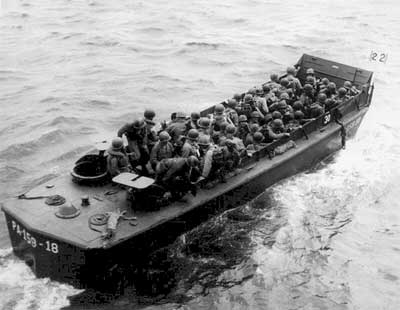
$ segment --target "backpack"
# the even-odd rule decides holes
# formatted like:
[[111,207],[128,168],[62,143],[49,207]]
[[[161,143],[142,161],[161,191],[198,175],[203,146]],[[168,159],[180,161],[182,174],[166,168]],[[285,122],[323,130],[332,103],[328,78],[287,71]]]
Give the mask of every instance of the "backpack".
[[224,151],[222,147],[217,146],[217,147],[214,148],[212,156],[212,160],[213,164],[218,165],[223,165],[225,160]]

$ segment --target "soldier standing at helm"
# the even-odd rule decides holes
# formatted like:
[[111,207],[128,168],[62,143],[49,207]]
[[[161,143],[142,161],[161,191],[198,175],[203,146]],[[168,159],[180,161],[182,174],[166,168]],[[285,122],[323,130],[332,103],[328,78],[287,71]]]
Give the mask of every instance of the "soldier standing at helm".
[[111,177],[114,177],[118,175],[123,172],[130,172],[131,169],[128,158],[123,148],[123,140],[119,137],[112,140],[111,146],[107,152],[107,170]]
[[140,118],[135,120],[131,123],[125,124],[118,132],[118,137],[126,136],[128,143],[128,145],[126,149],[129,160],[132,167],[141,166],[142,170],[142,174],[148,174],[147,170],[146,165],[149,159],[149,152],[147,144],[146,132],[145,123],[144,119]]

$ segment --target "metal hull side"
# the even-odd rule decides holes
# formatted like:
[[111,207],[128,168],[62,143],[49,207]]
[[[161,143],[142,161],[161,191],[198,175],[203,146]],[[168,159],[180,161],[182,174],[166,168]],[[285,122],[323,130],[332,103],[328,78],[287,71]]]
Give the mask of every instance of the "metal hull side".
[[[173,221],[167,222],[153,229],[110,248],[85,250],[70,244],[27,231],[21,232],[23,225],[6,213],[6,218],[11,241],[15,254],[29,264],[38,277],[49,277],[54,280],[68,283],[81,288],[89,287],[102,288],[109,288],[117,282],[121,282],[127,274],[123,271],[126,266],[134,266],[143,260],[148,252],[172,241],[184,231],[194,227],[206,219],[227,209],[243,204],[254,198],[261,193],[268,187],[283,179],[310,168],[325,157],[342,148],[342,143],[339,125],[337,128],[328,135],[314,143],[295,156],[291,156],[247,182],[209,201],[200,207],[184,214]],[[364,109],[345,122],[348,137],[354,136],[364,116],[368,109]],[[32,247],[32,236],[36,241],[36,246]],[[57,244],[57,253],[54,253],[56,247],[52,244]],[[109,281],[114,278],[115,282]]]

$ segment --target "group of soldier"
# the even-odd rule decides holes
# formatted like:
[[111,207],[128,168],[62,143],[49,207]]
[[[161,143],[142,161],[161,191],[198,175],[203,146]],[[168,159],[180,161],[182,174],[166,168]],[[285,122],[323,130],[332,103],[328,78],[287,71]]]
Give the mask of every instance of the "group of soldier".
[[[215,105],[213,113],[203,117],[197,112],[192,112],[189,118],[184,112],[173,113],[169,122],[160,123],[161,130],[156,131],[154,119],[156,115],[153,110],[145,110],[143,117],[123,126],[118,132],[118,137],[113,140],[107,156],[108,171],[112,177],[122,172],[134,171],[143,175],[154,175],[156,184],[162,186],[174,199],[185,194],[199,180],[205,179],[210,182],[225,182],[226,176],[237,169],[242,159],[259,150],[272,141],[290,136],[290,132],[299,128],[304,124],[322,115],[360,92],[347,80],[340,89],[326,78],[317,79],[312,68],[307,69],[303,85],[296,76],[296,68],[288,67],[285,77],[279,78],[277,74],[271,74],[268,82],[259,87],[254,87],[244,94],[237,94],[222,104]],[[126,137],[128,146],[124,147],[122,136]]]

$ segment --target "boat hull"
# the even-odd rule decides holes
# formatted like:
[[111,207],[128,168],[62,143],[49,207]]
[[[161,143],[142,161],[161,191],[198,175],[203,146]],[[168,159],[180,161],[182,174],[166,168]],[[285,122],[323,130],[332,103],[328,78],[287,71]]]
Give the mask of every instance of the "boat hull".
[[[341,126],[334,123],[329,126],[336,126],[322,137],[311,142],[306,148],[292,156],[287,156],[268,169],[261,170],[254,178],[228,191],[223,192],[200,207],[194,209],[171,221],[166,222],[144,233],[119,243],[109,248],[86,249],[30,231],[29,226],[5,212],[6,219],[11,241],[15,254],[27,263],[38,277],[48,277],[54,280],[68,283],[80,288],[92,287],[98,289],[115,290],[123,287],[126,279],[132,277],[128,272],[141,264],[146,259],[146,255],[151,251],[169,243],[185,231],[194,227],[208,218],[225,210],[245,203],[257,196],[270,186],[283,179],[308,169],[325,158],[343,147],[342,133]],[[346,130],[347,138],[354,136],[368,108],[364,108],[353,113],[342,122]],[[325,129],[321,127],[319,131],[323,133]]]

